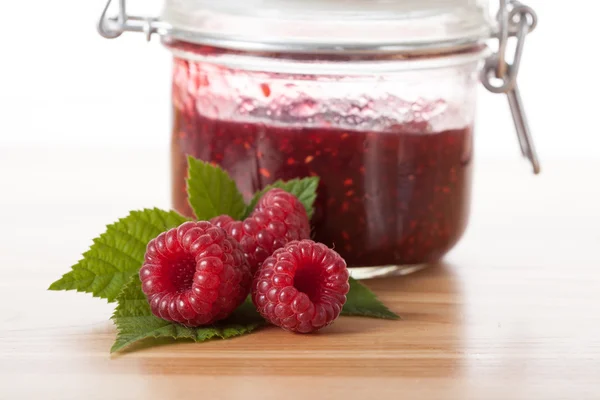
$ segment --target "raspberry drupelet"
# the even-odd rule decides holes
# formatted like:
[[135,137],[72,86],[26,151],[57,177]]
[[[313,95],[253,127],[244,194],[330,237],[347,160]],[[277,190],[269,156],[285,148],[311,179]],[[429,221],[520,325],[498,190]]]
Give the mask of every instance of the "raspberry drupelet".
[[252,280],[250,268],[239,244],[222,229],[206,221],[186,222],[178,227],[162,233],[148,243],[145,260],[139,272],[143,290],[150,304],[152,312],[157,317],[191,327],[214,323],[227,317],[244,301],[249,292]]
[[236,221],[226,215],[213,218],[211,222],[216,225],[224,228],[226,232],[239,242],[247,258],[253,273],[259,268],[263,261],[275,251],[291,241],[310,238],[310,227],[305,208],[295,196],[281,189],[272,189],[262,196],[254,210],[248,218],[243,221]]
[[335,251],[320,243],[308,240],[290,242],[284,247],[274,252],[272,256],[265,260],[255,276],[252,287],[252,299],[260,314],[269,322],[286,330],[299,333],[309,333],[320,329],[332,323],[339,315],[346,300],[346,295],[349,290],[349,274],[344,260]]

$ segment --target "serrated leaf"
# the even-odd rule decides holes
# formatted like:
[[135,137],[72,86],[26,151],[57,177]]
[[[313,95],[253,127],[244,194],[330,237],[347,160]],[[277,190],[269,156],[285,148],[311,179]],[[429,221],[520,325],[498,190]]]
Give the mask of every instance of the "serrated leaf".
[[342,310],[341,315],[352,316],[360,316],[385,319],[389,319],[396,320],[400,317],[388,309],[384,304],[380,302],[372,291],[358,281],[350,277],[350,290],[347,296],[347,300]]
[[304,206],[306,210],[309,219],[312,218],[314,211],[314,205],[317,195],[317,189],[319,182],[319,177],[307,177],[309,178],[295,179],[284,181],[279,180],[268,186],[256,193],[247,208],[245,213],[244,218],[248,216],[253,211],[261,197],[269,190],[275,188],[280,188],[296,196]]
[[144,259],[147,243],[162,232],[179,225],[188,219],[173,211],[169,212],[154,208],[140,211],[133,211],[126,217],[121,219],[115,223],[107,226],[106,232],[94,239],[93,244],[78,263],[72,266],[72,270],[51,285],[48,290],[72,290],[91,293],[96,297],[105,298],[110,302],[114,300],[130,277],[138,271]]
[[235,183],[227,173],[221,168],[188,156],[188,177],[187,182],[188,200],[198,220],[208,220],[214,217],[225,214],[230,216],[235,219],[242,219],[246,206],[242,195],[239,191]]
[[149,338],[157,338],[166,337],[176,339],[186,339],[200,342],[215,338],[226,339],[250,333],[265,323],[249,300],[243,304],[226,320],[211,326],[195,328],[190,328],[155,317],[152,312],[144,294],[141,289],[141,281],[137,275],[132,277],[117,299],[118,305],[112,317],[118,331],[117,339],[112,347],[111,352],[119,351],[136,342]]

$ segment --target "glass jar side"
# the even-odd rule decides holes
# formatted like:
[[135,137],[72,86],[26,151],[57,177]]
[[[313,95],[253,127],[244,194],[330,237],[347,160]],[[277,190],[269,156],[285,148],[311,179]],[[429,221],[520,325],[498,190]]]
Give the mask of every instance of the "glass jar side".
[[[173,199],[175,209],[191,216],[185,193],[186,155],[190,155],[220,165],[231,174],[247,199],[257,190],[276,180],[318,175],[321,180],[313,224],[315,239],[335,248],[351,266],[411,265],[437,261],[457,242],[465,229],[469,211],[472,159],[472,129],[480,58],[443,63],[426,68],[398,68],[398,72],[351,74],[288,73],[260,71],[222,65],[216,56],[214,62],[175,57],[173,75],[173,102],[174,118],[172,139]],[[390,71],[403,60],[385,60]],[[344,60],[344,69],[353,61]]]

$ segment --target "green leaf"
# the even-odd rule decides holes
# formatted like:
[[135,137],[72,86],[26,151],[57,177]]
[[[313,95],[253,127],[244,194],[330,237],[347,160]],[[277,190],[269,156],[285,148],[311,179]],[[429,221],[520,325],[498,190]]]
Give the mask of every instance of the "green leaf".
[[188,172],[187,187],[190,204],[198,220],[208,220],[214,217],[225,214],[237,220],[242,219],[246,206],[242,196],[235,183],[224,170],[219,167],[188,156]]
[[[139,277],[134,275],[117,298],[118,304],[112,318],[118,330],[117,338],[110,352],[117,352],[138,341],[151,338],[167,338],[193,340],[199,342],[217,338],[226,339],[247,334],[266,324],[249,299],[244,303],[226,320],[208,327],[190,328],[155,317],[152,313],[146,298],[141,289],[141,283]],[[369,289],[354,279],[350,277],[350,291],[341,315],[354,316],[362,316],[386,319],[399,319],[399,317],[382,304]]]
[[119,351],[132,344],[144,339],[166,337],[176,339],[186,339],[201,342],[215,338],[226,339],[250,333],[265,323],[249,300],[243,304],[226,320],[211,326],[195,328],[190,328],[155,317],[152,312],[144,294],[141,289],[141,281],[137,275],[132,277],[117,299],[118,305],[112,317],[118,331],[117,339],[112,347],[111,352]]
[[133,211],[126,217],[111,225],[107,226],[106,232],[94,239],[93,244],[78,263],[72,266],[72,270],[51,285],[48,290],[72,290],[91,293],[96,297],[105,298],[110,302],[114,301],[129,278],[139,270],[144,259],[147,243],[162,232],[177,226],[186,221],[186,218],[173,211],[169,212],[154,208],[140,211]]
[[314,203],[317,196],[317,189],[319,182],[319,177],[307,177],[309,178],[297,179],[293,179],[286,182],[279,180],[268,186],[256,193],[247,208],[244,217],[246,217],[251,213],[262,196],[269,190],[275,188],[280,188],[296,196],[304,206],[310,220],[312,217],[314,210]]
[[350,290],[347,296],[347,300],[342,310],[341,315],[352,316],[360,316],[376,318],[397,320],[401,317],[392,312],[384,305],[380,302],[372,291],[358,281],[350,277]]

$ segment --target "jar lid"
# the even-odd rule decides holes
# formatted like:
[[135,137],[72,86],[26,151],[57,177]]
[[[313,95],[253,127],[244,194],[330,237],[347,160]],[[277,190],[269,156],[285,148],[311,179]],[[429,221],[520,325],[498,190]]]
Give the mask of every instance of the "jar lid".
[[489,38],[492,28],[487,2],[483,0],[243,0],[166,0],[161,19],[169,25],[168,36],[188,42],[240,50],[302,52],[315,53],[330,52],[422,52],[441,51],[473,45]]

